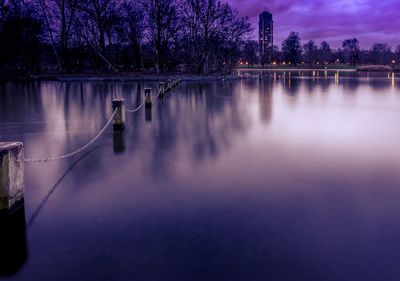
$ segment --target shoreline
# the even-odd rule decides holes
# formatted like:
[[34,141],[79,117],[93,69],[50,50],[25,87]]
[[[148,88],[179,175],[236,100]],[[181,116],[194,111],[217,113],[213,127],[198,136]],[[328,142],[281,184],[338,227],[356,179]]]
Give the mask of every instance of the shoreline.
[[228,75],[219,74],[207,75],[179,74],[162,74],[158,75],[152,74],[144,74],[140,75],[134,74],[110,74],[98,75],[88,73],[90,74],[34,74],[23,76],[19,76],[8,77],[0,76],[0,81],[48,81],[71,82],[82,82],[86,81],[93,82],[138,82],[145,81],[152,82],[165,81],[179,77],[180,81],[207,81],[230,80],[237,80],[241,79],[239,76],[230,74]]
[[400,69],[385,69],[385,71],[373,69],[361,70],[354,68],[272,68],[238,68],[233,71],[237,74],[213,74],[209,75],[191,74],[180,74],[176,73],[155,75],[157,74],[132,74],[128,73],[114,74],[99,74],[87,73],[71,74],[49,73],[21,75],[0,75],[0,81],[48,81],[71,82],[140,82],[144,81],[151,82],[158,82],[165,81],[179,77],[180,80],[189,82],[194,81],[200,82],[205,81],[227,81],[243,79],[243,74],[246,72],[286,72],[309,71],[343,72],[352,73],[386,73],[390,72],[399,73]]
[[356,69],[349,69],[335,68],[337,69],[331,68],[326,68],[328,69],[320,68],[238,68],[237,71],[329,71],[334,72],[338,71],[343,72],[355,72],[358,70]]

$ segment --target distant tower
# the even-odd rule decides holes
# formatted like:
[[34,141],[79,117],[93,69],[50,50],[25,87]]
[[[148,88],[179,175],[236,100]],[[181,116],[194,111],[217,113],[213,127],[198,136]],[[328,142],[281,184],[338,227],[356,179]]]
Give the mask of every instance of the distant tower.
[[272,61],[273,43],[273,22],[272,15],[270,12],[266,11],[259,15],[259,37],[260,55],[260,59],[266,63],[271,63]]

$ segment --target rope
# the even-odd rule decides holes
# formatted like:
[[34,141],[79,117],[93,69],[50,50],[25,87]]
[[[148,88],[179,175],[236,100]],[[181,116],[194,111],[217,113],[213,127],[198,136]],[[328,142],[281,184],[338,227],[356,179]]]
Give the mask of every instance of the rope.
[[156,96],[153,97],[152,95],[153,100],[154,99],[158,98],[160,95],[162,91],[162,89],[159,89],[159,90]]
[[137,108],[133,109],[125,109],[126,112],[133,113],[139,111],[145,104],[147,95],[149,94],[147,93],[144,98],[143,101]]
[[[162,93],[162,89],[160,89],[159,90],[158,94],[154,97],[152,98],[154,99],[153,104],[157,104],[157,103],[161,102],[162,99],[158,99],[158,98],[161,94]],[[164,94],[166,94],[166,89],[163,89],[164,90]]]
[[[125,109],[125,111],[130,113],[134,113],[138,111],[144,106],[146,102],[146,98],[149,94],[147,92],[143,100],[143,101],[137,108],[133,109]],[[151,95],[152,99],[157,99],[160,95],[162,91],[160,88],[156,96],[152,96]]]
[[[54,161],[71,157],[85,150],[86,149],[96,141],[98,140],[112,121],[115,115],[117,114],[118,108],[116,108],[104,126],[98,133],[98,134],[93,137],[88,143],[72,152],[58,156],[39,159],[32,158],[24,159],[24,162],[38,163],[43,162]],[[147,96],[150,94],[148,92],[144,97],[143,101],[137,108],[133,109],[125,109],[126,113],[127,112],[133,113],[138,111],[145,105]],[[159,89],[157,94],[156,96],[152,96],[151,95],[152,99],[156,99],[161,95],[162,91],[172,90],[172,87],[169,82],[169,84],[166,89]],[[173,85],[174,85],[178,84],[174,80]]]
[[117,112],[118,108],[116,108],[112,115],[110,117],[105,125],[99,132],[96,136],[85,145],[81,147],[70,153],[48,158],[40,159],[24,159],[24,162],[33,162],[38,163],[43,162],[54,161],[71,157],[81,152],[86,149],[97,140],[101,136],[112,121],[114,117]]

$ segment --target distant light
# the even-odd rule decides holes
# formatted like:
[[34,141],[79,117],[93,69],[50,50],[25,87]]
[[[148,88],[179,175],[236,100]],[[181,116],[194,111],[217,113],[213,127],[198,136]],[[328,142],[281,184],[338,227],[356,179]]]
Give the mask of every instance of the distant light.
[[394,60],[392,60],[392,63],[395,64],[397,62]]
[[287,64],[285,63],[287,62],[283,62],[283,65]]
[[275,60],[274,62],[272,62],[273,65],[277,65],[276,64]]

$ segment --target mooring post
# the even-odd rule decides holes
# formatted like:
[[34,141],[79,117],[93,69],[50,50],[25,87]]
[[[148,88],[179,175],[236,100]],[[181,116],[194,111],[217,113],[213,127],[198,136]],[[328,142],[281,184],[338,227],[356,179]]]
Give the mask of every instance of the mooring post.
[[163,96],[164,94],[164,82],[159,82],[159,92],[160,96]]
[[113,111],[117,110],[113,118],[113,129],[116,130],[124,130],[125,126],[125,100],[123,99],[115,99],[112,101],[112,105]]
[[0,211],[5,210],[11,210],[11,208],[23,202],[24,194],[24,167],[23,144],[20,142],[0,142]]
[[146,108],[150,108],[152,107],[152,103],[151,88],[145,88],[145,106]]

